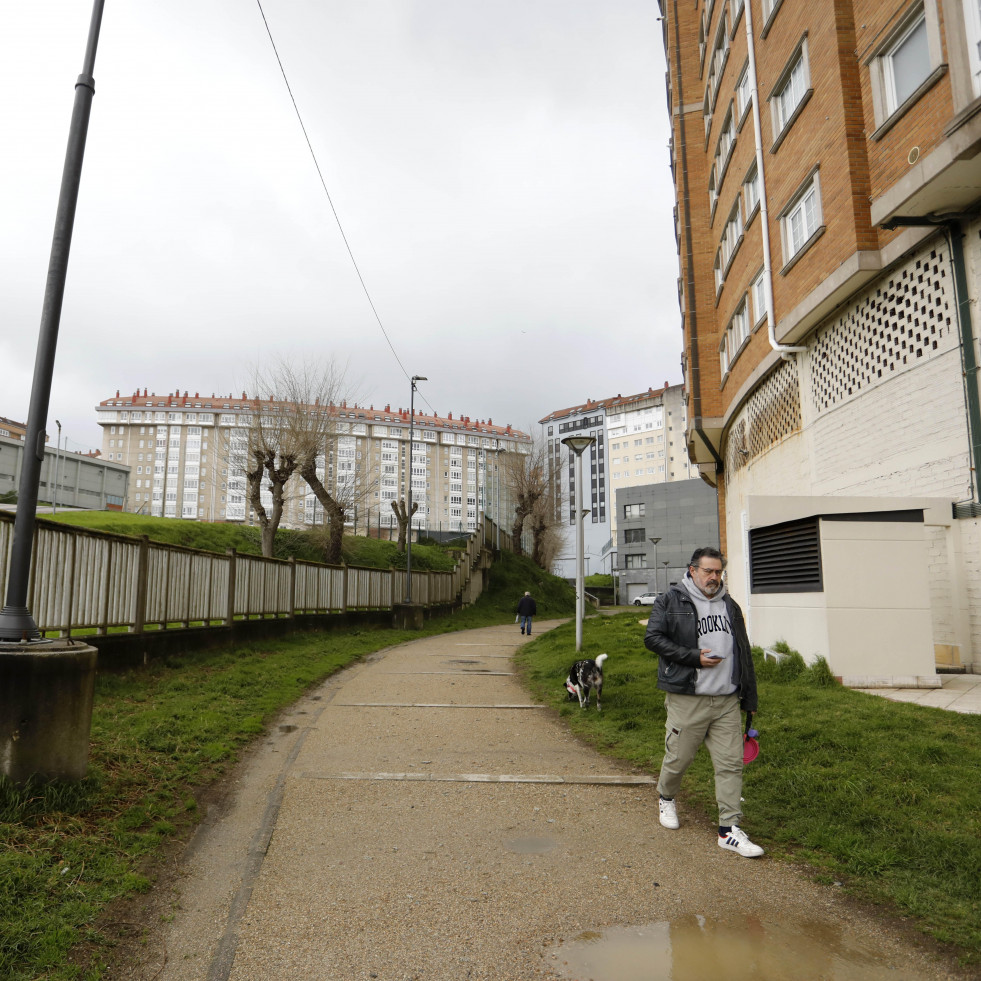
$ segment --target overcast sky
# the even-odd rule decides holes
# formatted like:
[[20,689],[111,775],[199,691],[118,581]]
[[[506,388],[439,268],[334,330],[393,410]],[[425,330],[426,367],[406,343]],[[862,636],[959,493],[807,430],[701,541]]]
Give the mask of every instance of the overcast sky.
[[[408,406],[410,374],[422,375],[416,407],[529,428],[548,412],[597,398],[680,382],[680,329],[662,48],[655,0],[262,0],[265,15],[334,206],[391,346],[372,312],[335,220],[284,82],[257,3],[247,0],[107,0],[95,70],[96,81],[48,421],[60,419],[70,450],[102,445],[93,406],[117,392],[240,392],[254,362],[274,356],[335,358],[366,404]],[[77,76],[81,72],[91,10],[90,0],[0,0],[0,414],[26,422],[50,245]]]

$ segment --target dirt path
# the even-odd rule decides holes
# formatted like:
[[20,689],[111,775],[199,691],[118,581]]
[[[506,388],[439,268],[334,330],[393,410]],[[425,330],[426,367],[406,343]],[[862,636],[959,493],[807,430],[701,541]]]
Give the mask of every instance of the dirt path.
[[[231,801],[207,820],[182,858],[172,919],[150,939],[145,960],[124,976],[165,981],[330,981],[574,978],[608,981],[741,977],[732,961],[746,962],[754,979],[936,979],[956,976],[898,929],[859,913],[835,889],[819,887],[776,862],[742,859],[717,847],[713,827],[682,812],[682,829],[670,833],[657,824],[656,791],[648,779],[583,748],[549,710],[535,706],[512,673],[510,657],[524,639],[511,625],[422,639],[384,652],[333,678],[294,706],[242,770]],[[630,974],[632,957],[643,973]]]

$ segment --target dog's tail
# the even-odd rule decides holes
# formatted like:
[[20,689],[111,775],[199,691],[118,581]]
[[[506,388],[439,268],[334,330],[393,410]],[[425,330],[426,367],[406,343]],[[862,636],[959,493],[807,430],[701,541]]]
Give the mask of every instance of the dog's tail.
[[608,653],[604,653],[599,655],[595,658],[595,662],[598,667],[602,668],[603,663],[608,657]]

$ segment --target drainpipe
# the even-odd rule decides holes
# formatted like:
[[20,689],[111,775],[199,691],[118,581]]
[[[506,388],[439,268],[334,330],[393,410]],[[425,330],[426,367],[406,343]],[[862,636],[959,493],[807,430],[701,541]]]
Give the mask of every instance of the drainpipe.
[[773,275],[770,242],[770,237],[759,102],[759,95],[751,7],[751,0],[745,0],[744,8],[751,89],[751,106],[753,119],[756,160],[760,197],[760,214],[764,263],[764,290],[769,342],[773,350],[779,352],[785,360],[791,360],[790,354],[806,352],[807,347],[782,345],[777,342],[772,279]]

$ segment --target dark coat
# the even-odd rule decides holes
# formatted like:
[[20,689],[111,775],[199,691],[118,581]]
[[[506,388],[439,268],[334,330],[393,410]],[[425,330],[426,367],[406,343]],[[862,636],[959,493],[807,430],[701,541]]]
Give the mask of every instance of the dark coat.
[[517,606],[517,612],[519,616],[532,616],[536,614],[537,608],[534,598],[530,596],[522,596]]
[[[684,694],[695,694],[696,672],[701,667],[696,608],[684,586],[674,585],[657,597],[651,611],[645,636],[645,646],[659,657],[657,687],[665,691]],[[742,612],[738,604],[726,593],[724,600],[732,626],[734,643],[738,655],[740,675],[739,685],[740,705],[743,711],[755,712],[757,708],[757,684],[749,641]]]

